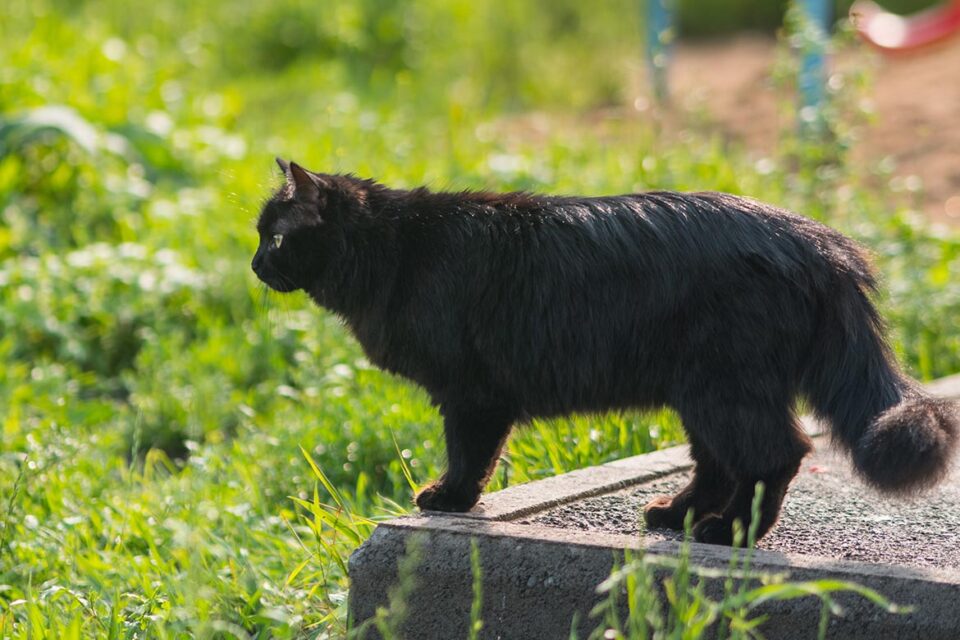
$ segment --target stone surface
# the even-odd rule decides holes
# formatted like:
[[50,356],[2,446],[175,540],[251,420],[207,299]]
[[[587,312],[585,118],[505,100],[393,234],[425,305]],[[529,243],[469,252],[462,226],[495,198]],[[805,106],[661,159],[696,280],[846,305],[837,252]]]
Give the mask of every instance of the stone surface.
[[[932,568],[960,568],[960,469],[956,469],[945,482],[925,495],[912,500],[900,500],[884,496],[868,488],[853,475],[849,461],[819,441],[818,448],[805,462],[789,490],[778,526],[757,544],[761,549],[829,558]],[[672,495],[685,485],[689,474],[678,472],[627,490],[585,499],[540,513],[521,522],[555,527],[642,536],[646,544],[663,540],[681,540],[683,535],[669,530],[645,530],[640,513],[644,504],[657,495]]]
[[[677,489],[691,466],[683,446],[510,488],[484,497],[476,510],[463,515],[429,514],[385,521],[351,558],[350,616],[355,626],[372,617],[378,606],[385,606],[397,581],[397,564],[416,539],[420,557],[405,600],[410,610],[397,634],[403,638],[467,638],[472,598],[471,548],[474,543],[480,553],[483,581],[482,638],[567,638],[574,627],[582,639],[597,625],[588,615],[599,599],[595,590],[625,550],[642,550],[651,555],[675,556],[679,547],[675,534],[659,531],[642,532],[638,511],[649,497]],[[851,477],[849,464],[820,445],[821,451],[808,460],[789,494],[782,521],[754,553],[753,566],[759,572],[786,574],[792,581],[831,578],[852,581],[879,591],[896,603],[916,605],[911,614],[887,614],[857,595],[845,594],[838,599],[847,615],[831,620],[828,637],[857,639],[912,638],[955,640],[960,637],[960,537],[955,534],[960,523],[960,493],[957,474],[944,486],[912,504],[882,498]],[[766,604],[758,613],[770,616],[761,629],[767,638],[814,638],[820,613],[819,600],[807,598]],[[731,559],[729,548],[692,543],[691,562],[705,569],[725,569]],[[938,395],[960,397],[960,375],[929,386]],[[704,578],[708,593],[716,593],[723,581]],[[372,628],[361,637],[378,637]]]

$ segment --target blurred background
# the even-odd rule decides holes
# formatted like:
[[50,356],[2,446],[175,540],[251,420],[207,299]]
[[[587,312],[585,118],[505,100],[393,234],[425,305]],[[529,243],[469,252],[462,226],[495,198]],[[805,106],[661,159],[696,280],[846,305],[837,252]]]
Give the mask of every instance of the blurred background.
[[[373,369],[337,321],[301,297],[268,294],[249,271],[259,205],[281,181],[272,159],[279,154],[322,172],[349,171],[399,187],[522,189],[563,193],[610,194],[657,188],[738,192],[794,209],[852,234],[872,250],[884,280],[881,300],[896,352],[914,376],[928,379],[960,371],[960,37],[894,56],[865,45],[845,20],[849,5],[838,1],[826,42],[789,3],[764,0],[680,0],[671,32],[666,101],[654,97],[644,55],[647,7],[634,0],[585,3],[574,0],[364,0],[348,1],[160,0],[136,6],[117,0],[6,0],[0,20],[0,483],[0,637],[340,637],[345,631],[346,556],[369,534],[376,519],[408,510],[414,486],[437,476],[443,455],[440,420],[420,390]],[[491,489],[678,443],[684,437],[674,414],[588,416],[531,425],[513,438]],[[829,58],[817,133],[800,135],[797,87],[803,52],[818,37]],[[884,7],[904,14],[936,5],[923,0],[884,0]]]

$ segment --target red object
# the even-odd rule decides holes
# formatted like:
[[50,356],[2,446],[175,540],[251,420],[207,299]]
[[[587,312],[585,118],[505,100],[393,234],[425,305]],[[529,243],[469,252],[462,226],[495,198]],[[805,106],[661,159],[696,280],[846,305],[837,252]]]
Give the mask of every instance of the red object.
[[952,0],[948,3],[906,16],[902,16],[889,12],[870,0],[857,0],[851,8],[850,14],[857,29],[863,38],[879,49],[890,52],[908,51],[933,43],[960,32],[960,0]]

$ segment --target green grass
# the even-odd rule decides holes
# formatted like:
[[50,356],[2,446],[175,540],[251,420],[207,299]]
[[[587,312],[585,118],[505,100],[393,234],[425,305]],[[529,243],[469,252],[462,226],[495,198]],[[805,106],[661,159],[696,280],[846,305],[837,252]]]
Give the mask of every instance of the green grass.
[[[768,619],[763,607],[773,602],[810,598],[819,599],[821,611],[816,637],[821,640],[827,637],[828,624],[832,616],[844,615],[835,596],[856,594],[890,615],[907,613],[911,608],[895,605],[875,591],[850,582],[834,579],[800,582],[787,582],[788,574],[759,573],[751,569],[762,491],[762,483],[758,483],[752,506],[752,525],[747,532],[735,527],[734,549],[725,570],[698,566],[691,561],[691,516],[685,519],[685,536],[675,557],[626,552],[623,561],[598,588],[598,593],[604,597],[590,614],[600,622],[589,639],[659,640],[663,639],[692,640],[709,637],[719,640],[763,639],[762,623]],[[709,593],[710,583],[723,583],[718,597]]]
[[[677,143],[625,107],[600,129],[591,124],[593,108],[633,103],[625,88],[640,45],[634,3],[622,2],[594,11],[571,1],[530,3],[367,0],[333,4],[318,18],[315,3],[171,0],[133,9],[118,0],[11,0],[0,24],[0,423],[0,634],[14,638],[163,637],[336,637],[345,632],[346,557],[381,518],[411,509],[412,485],[435,478],[444,459],[440,419],[421,390],[372,368],[338,322],[297,295],[284,297],[266,293],[249,272],[258,206],[278,182],[272,156],[282,154],[319,170],[348,170],[400,186],[517,188],[595,194],[652,188],[715,189],[749,194],[833,222],[873,248],[887,285],[883,301],[897,351],[916,375],[928,378],[960,370],[960,241],[917,224],[908,201],[883,186],[890,175],[846,165],[844,134],[817,145],[799,145],[787,135],[782,153],[761,164],[692,123]],[[533,425],[515,435],[491,489],[666,446],[683,438],[675,415],[586,416]],[[518,115],[529,108],[543,113],[547,132],[534,133]],[[851,122],[841,111],[831,121]]]

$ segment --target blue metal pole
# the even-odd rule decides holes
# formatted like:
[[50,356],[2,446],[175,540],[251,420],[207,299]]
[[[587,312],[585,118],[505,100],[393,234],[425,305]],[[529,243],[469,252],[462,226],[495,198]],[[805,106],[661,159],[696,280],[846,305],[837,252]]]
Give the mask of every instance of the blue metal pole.
[[826,67],[826,45],[830,31],[833,12],[833,0],[800,0],[798,4],[803,14],[804,29],[803,52],[799,81],[799,89],[801,97],[800,124],[801,131],[808,132],[819,131],[822,126],[822,112],[824,104],[827,78]]
[[671,44],[674,36],[673,19],[673,8],[674,0],[646,0],[646,61],[656,99],[662,102],[668,98],[667,74]]

